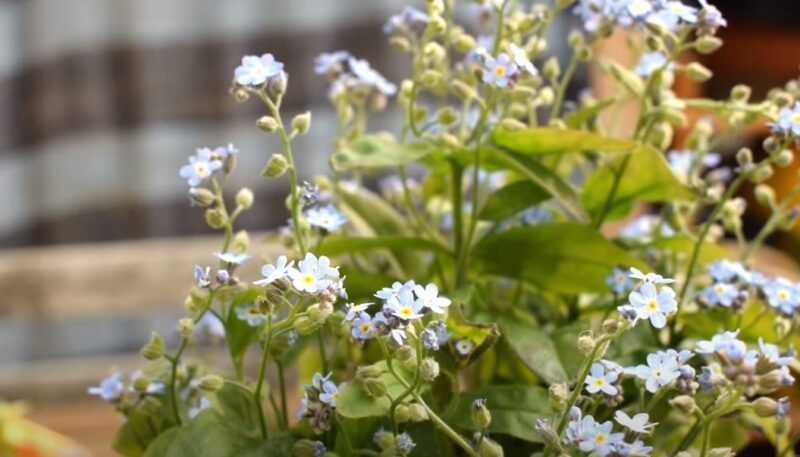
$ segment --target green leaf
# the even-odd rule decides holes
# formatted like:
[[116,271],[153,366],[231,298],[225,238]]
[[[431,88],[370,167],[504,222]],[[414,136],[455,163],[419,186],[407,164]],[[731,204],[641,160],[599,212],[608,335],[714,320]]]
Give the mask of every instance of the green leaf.
[[180,427],[173,427],[163,432],[148,446],[146,451],[142,457],[161,457],[167,454],[170,447],[181,429]]
[[450,307],[447,320],[447,328],[451,335],[450,341],[455,342],[459,340],[467,339],[471,341],[474,349],[467,358],[463,358],[459,357],[455,362],[458,368],[463,368],[473,363],[477,360],[490,348],[496,343],[500,336],[500,333],[496,324],[492,323],[487,324],[470,322],[465,318],[461,305]]
[[511,151],[526,155],[534,155],[555,154],[577,152],[637,152],[648,148],[640,143],[629,140],[608,137],[587,131],[541,127],[510,131],[502,129],[497,129],[492,132],[491,138],[496,145]]
[[518,213],[549,198],[550,194],[539,186],[529,181],[517,181],[500,188],[489,196],[479,215],[480,220],[501,221],[513,216]]
[[361,237],[348,237],[336,236],[338,237],[327,237],[315,251],[319,255],[333,256],[345,253],[366,251],[378,249],[398,249],[424,251],[436,252],[447,254],[448,252],[442,245],[425,239],[410,237],[397,236]]
[[260,432],[258,411],[253,394],[250,389],[239,383],[229,380],[225,380],[224,386],[215,392],[216,404],[219,413],[231,427],[235,427],[244,435],[255,437],[259,436]]
[[637,201],[660,202],[680,200],[692,200],[695,196],[694,192],[674,175],[663,156],[660,152],[650,147],[644,147],[637,153],[622,157],[611,158],[590,175],[585,183],[581,200],[584,207],[591,214],[596,215],[603,211],[606,201],[614,186],[615,175],[620,170],[624,170],[616,189],[614,200],[610,205],[608,213],[609,218],[620,218],[625,216]]
[[258,329],[251,326],[245,321],[239,318],[236,312],[236,308],[245,304],[254,302],[256,298],[264,293],[262,288],[251,288],[239,294],[234,298],[230,307],[228,313],[225,323],[226,340],[230,354],[234,363],[241,364],[245,353],[250,345],[258,339]]
[[393,139],[378,135],[365,135],[347,144],[339,151],[332,156],[332,167],[338,171],[346,171],[355,169],[389,167],[396,166],[418,161],[434,151],[428,144],[398,144]]
[[533,426],[538,419],[547,417],[551,415],[548,391],[541,387],[535,386],[496,385],[459,395],[456,405],[444,418],[448,423],[469,430],[476,431],[480,429],[472,419],[471,409],[473,400],[480,398],[486,399],[486,405],[492,416],[492,420],[488,428],[489,433],[496,434],[505,434],[531,442],[541,442],[541,437],[535,430]]
[[147,397],[128,414],[125,422],[116,433],[112,442],[112,448],[119,453],[127,457],[139,457],[143,455],[150,444],[157,438],[160,433],[164,409],[162,403],[153,397]]
[[500,321],[500,328],[505,340],[520,359],[534,374],[549,384],[569,381],[569,376],[561,362],[559,352],[550,334],[538,326],[527,325],[511,318],[505,318]]
[[[341,389],[337,401],[337,413],[343,417],[354,419],[370,417],[377,417],[385,415],[389,412],[391,402],[387,396],[376,398],[370,396],[361,381],[355,380]],[[406,387],[389,372],[386,362],[380,361],[373,365],[384,371],[379,378],[386,386],[389,397],[395,398],[405,392]],[[402,378],[409,384],[413,381],[413,375],[395,364],[395,369]]]
[[596,103],[590,106],[585,107],[565,117],[565,122],[568,127],[572,129],[576,129],[587,123],[596,117],[600,112],[613,105],[617,100],[613,98],[610,98]]
[[578,196],[574,189],[559,176],[533,158],[517,153],[495,149],[486,150],[484,161],[487,165],[511,170],[538,186],[546,191],[561,203],[569,217],[578,221],[588,222],[588,216],[581,206]]
[[[651,246],[658,249],[687,255],[687,258],[691,255],[695,247],[696,241],[686,236],[674,236],[667,238],[661,238],[654,241]],[[718,260],[731,258],[730,252],[718,244],[709,242],[705,242],[701,248],[698,258],[699,265],[701,266]]]
[[487,236],[474,249],[472,257],[479,272],[526,280],[544,290],[566,293],[603,292],[607,290],[605,279],[613,268],[618,266],[646,268],[641,261],[631,256],[590,227],[572,223],[557,223],[526,227],[514,228],[507,231]]

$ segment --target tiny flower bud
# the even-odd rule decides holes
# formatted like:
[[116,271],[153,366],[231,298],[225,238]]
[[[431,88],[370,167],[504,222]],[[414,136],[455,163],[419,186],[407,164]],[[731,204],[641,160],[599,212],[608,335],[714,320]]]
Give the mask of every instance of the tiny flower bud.
[[223,213],[219,209],[215,208],[208,208],[205,213],[205,219],[208,226],[213,229],[220,229],[224,227],[226,223],[227,219]]
[[454,110],[450,107],[446,107],[439,110],[437,114],[437,119],[440,124],[444,126],[448,126],[456,122],[458,118]]
[[278,129],[279,125],[275,118],[266,115],[261,117],[257,120],[257,124],[258,128],[267,133],[272,133]]
[[426,382],[432,382],[439,375],[440,369],[438,362],[432,358],[424,358],[420,367],[420,371],[421,379]]
[[486,399],[479,398],[474,400],[473,400],[471,409],[473,421],[482,429],[486,429],[490,425],[492,417],[490,412],[486,405]]
[[560,64],[557,58],[553,56],[548,59],[545,63],[543,67],[543,75],[550,80],[554,80],[558,78],[561,72]]
[[539,93],[539,103],[543,106],[547,106],[551,105],[554,101],[555,97],[555,93],[551,87],[544,87]]
[[742,167],[746,167],[752,164],[753,160],[752,151],[748,148],[742,148],[737,152],[736,157],[737,163]]
[[679,395],[669,401],[669,404],[685,414],[692,414],[696,406],[695,400],[692,396],[686,395]]
[[410,41],[406,38],[401,36],[394,36],[389,39],[389,43],[392,47],[400,52],[405,53],[410,52],[412,48]]
[[152,332],[149,342],[141,349],[140,354],[147,360],[152,361],[160,359],[164,353],[164,344],[163,340],[158,333]]
[[232,93],[234,97],[237,102],[244,102],[248,100],[249,98],[249,94],[247,90],[245,88],[241,87],[236,87],[232,92]]
[[269,96],[274,99],[283,95],[286,91],[288,84],[288,76],[285,72],[281,72],[281,73],[277,75],[270,78],[267,83],[267,91]]
[[752,90],[748,85],[740,84],[733,87],[731,91],[731,99],[738,102],[746,102],[750,98]]
[[754,171],[750,177],[751,182],[755,183],[759,183],[764,181],[768,179],[772,176],[774,171],[772,167],[768,165],[764,165],[766,166],[757,167]]
[[441,81],[442,77],[441,73],[435,70],[425,70],[420,77],[420,81],[425,87],[429,88],[433,88],[437,86]]
[[399,360],[401,363],[405,363],[416,360],[416,356],[413,348],[409,346],[401,346],[396,350],[394,354],[395,358]]
[[399,404],[395,410],[394,417],[396,422],[401,423],[407,422],[410,418],[410,415],[408,406],[404,404]]
[[386,385],[378,378],[366,378],[364,381],[364,386],[369,396],[375,398],[380,398],[386,395],[387,391]]
[[250,244],[248,232],[244,230],[240,230],[242,231],[237,232],[234,237],[232,242],[233,246],[233,250],[237,252],[246,252]]
[[447,28],[447,23],[441,15],[437,14],[430,17],[429,26],[432,32],[436,34],[440,34],[444,32]]
[[212,204],[216,199],[215,195],[210,190],[203,188],[195,187],[189,188],[189,197],[191,202],[199,206],[208,206]]
[[314,441],[306,439],[300,439],[292,445],[291,453],[291,457],[318,457],[317,448],[317,443]]
[[791,164],[793,160],[795,154],[790,150],[786,149],[781,151],[773,157],[773,161],[777,166],[781,167],[785,167]]
[[775,191],[769,186],[765,184],[760,184],[755,187],[754,193],[756,201],[762,205],[766,206],[771,207],[775,205]]
[[707,68],[701,64],[696,62],[691,62],[686,68],[686,73],[689,78],[695,81],[700,82],[704,82],[710,79],[714,74]]
[[140,375],[133,380],[133,388],[136,392],[143,393],[147,391],[151,384],[150,379],[144,375]]
[[760,417],[772,417],[776,415],[778,410],[778,403],[774,399],[767,397],[759,397],[752,403],[754,412]]
[[485,436],[480,442],[478,450],[478,454],[482,457],[504,457],[504,452],[502,447],[496,442],[492,440]]
[[184,317],[186,318],[181,318],[178,322],[177,328],[180,334],[185,338],[190,337],[193,332],[195,325],[194,320],[188,317]]
[[549,398],[550,408],[555,412],[562,411],[566,406],[569,393],[568,389],[566,384],[562,383],[555,384],[551,384],[549,388]]
[[510,131],[518,131],[526,128],[528,126],[521,122],[516,119],[508,117],[502,120],[500,124],[503,129]]
[[466,34],[462,34],[455,40],[454,45],[457,51],[462,53],[466,53],[476,48],[477,45],[474,38],[470,35]]
[[409,417],[412,422],[419,422],[424,421],[429,419],[427,411],[424,406],[418,403],[413,403],[408,405]]
[[254,198],[253,193],[250,189],[245,187],[239,190],[235,198],[236,204],[244,209],[249,209],[253,204]]
[[299,114],[294,117],[292,121],[292,127],[297,133],[301,134],[305,134],[309,130],[311,121],[311,113],[307,111],[307,112]]
[[570,47],[574,49],[578,48],[579,46],[583,46],[585,43],[584,37],[582,33],[576,30],[574,30],[569,33],[567,38],[567,42]]
[[760,390],[765,393],[769,393],[783,386],[784,386],[784,381],[785,375],[778,370],[774,370],[764,375],[760,376],[758,381]]
[[602,325],[603,329],[606,334],[612,334],[618,331],[620,326],[620,321],[617,319],[606,319]]
[[372,378],[376,378],[380,376],[384,371],[378,367],[374,365],[368,365],[366,366],[359,366],[356,371],[356,377],[362,379]]
[[721,47],[723,43],[722,40],[716,37],[708,35],[704,35],[697,40],[695,44],[695,48],[699,53],[704,54],[708,54],[712,53]]
[[313,332],[320,327],[320,323],[315,320],[309,318],[305,316],[299,316],[295,321],[293,325],[293,329],[300,335],[305,335],[309,334]]
[[288,161],[285,156],[281,154],[276,153],[272,154],[265,169],[262,171],[262,175],[269,177],[277,177],[281,176],[285,173],[288,168]]
[[775,137],[769,136],[763,141],[762,146],[766,152],[771,154],[776,152],[779,150],[780,146],[779,142],[777,141]]
[[591,334],[583,334],[579,336],[577,345],[579,350],[585,355],[591,353],[595,346],[595,341]]
[[382,449],[387,449],[395,446],[395,439],[393,434],[389,432],[383,431],[385,432],[375,433],[374,440],[378,446]]
[[200,381],[198,388],[203,391],[210,393],[216,392],[218,390],[224,385],[224,379],[216,375],[210,374],[203,377]]

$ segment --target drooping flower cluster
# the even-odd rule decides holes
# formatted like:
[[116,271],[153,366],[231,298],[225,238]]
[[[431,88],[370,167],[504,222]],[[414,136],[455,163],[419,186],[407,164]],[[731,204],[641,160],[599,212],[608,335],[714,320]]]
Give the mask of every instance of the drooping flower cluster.
[[701,2],[700,8],[687,5],[679,0],[580,0],[574,11],[581,19],[585,30],[590,33],[600,32],[602,28],[616,26],[629,27],[638,26],[644,28],[645,25],[657,26],[674,32],[684,25],[697,26],[701,33],[707,35],[714,35],[718,28],[726,26],[727,22],[722,16],[717,8],[703,0]]
[[663,328],[666,324],[667,315],[677,312],[677,303],[675,297],[675,292],[668,284],[675,281],[671,279],[667,279],[655,273],[644,274],[636,268],[631,268],[630,277],[641,281],[636,289],[629,294],[629,304],[618,307],[621,314],[635,324],[638,319],[649,319],[654,328]]
[[301,420],[307,417],[310,424],[315,433],[320,434],[330,430],[335,415],[336,403],[340,390],[344,387],[345,383],[337,385],[330,380],[331,374],[324,376],[320,373],[317,373],[313,376],[311,385],[303,385],[304,397],[301,401],[301,405],[296,414],[296,419]]
[[616,412],[615,419],[626,431],[622,432],[614,432],[614,425],[610,420],[600,423],[591,415],[584,415],[578,407],[573,407],[569,412],[569,421],[564,439],[565,444],[575,446],[584,453],[592,453],[600,457],[613,456],[649,456],[653,447],[646,446],[640,437],[651,433],[656,424],[650,423],[648,414],[640,413],[631,417],[622,410]]
[[741,263],[724,260],[710,263],[708,270],[713,283],[700,291],[700,299],[703,304],[709,307],[714,307],[718,306],[737,310],[741,310],[748,297],[747,289],[750,278],[750,274]]
[[345,93],[360,93],[368,96],[381,96],[386,97],[394,95],[398,88],[370,66],[366,60],[356,58],[346,51],[337,51],[332,53],[324,53],[318,56],[315,62],[315,73],[326,76],[332,84],[330,93],[332,98]]

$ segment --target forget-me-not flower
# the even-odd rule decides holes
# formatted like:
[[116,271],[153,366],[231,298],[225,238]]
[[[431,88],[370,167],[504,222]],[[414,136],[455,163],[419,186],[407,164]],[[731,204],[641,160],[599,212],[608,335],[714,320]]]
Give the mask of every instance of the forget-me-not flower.
[[613,269],[611,273],[606,278],[606,283],[614,294],[621,295],[634,287],[633,283],[629,277],[626,270],[617,267]]
[[260,311],[254,304],[248,304],[236,308],[235,311],[239,319],[246,321],[250,326],[254,327],[258,327],[266,321],[267,316]]
[[415,285],[414,292],[417,298],[422,301],[423,306],[429,309],[436,314],[443,314],[446,312],[446,308],[450,306],[451,302],[449,298],[439,296],[439,291],[436,285],[431,283],[424,287],[420,285]]
[[283,63],[276,61],[272,54],[268,53],[260,57],[256,56],[243,56],[241,64],[235,70],[234,74],[236,83],[245,86],[259,86],[265,83],[269,79],[282,73],[284,67]]
[[373,334],[374,329],[370,315],[363,312],[353,320],[352,335],[355,339],[364,340],[371,338]]
[[677,310],[677,303],[675,299],[675,292],[668,286],[662,286],[658,292],[656,286],[650,282],[644,282],[639,291],[634,291],[629,294],[629,301],[636,311],[639,319],[649,319],[654,328],[663,328],[666,323],[666,315],[673,313]]
[[193,274],[194,280],[198,287],[202,288],[206,288],[210,286],[211,282],[210,275],[210,267],[205,267],[205,269],[197,265],[195,265]]
[[645,381],[645,387],[650,393],[655,393],[661,388],[671,383],[680,377],[680,373],[678,365],[676,361],[670,358],[664,358],[655,353],[647,355],[647,365],[640,365],[628,371]]
[[339,395],[341,389],[345,386],[344,382],[337,386],[334,382],[327,380],[322,384],[322,391],[319,396],[320,402],[327,404],[335,408],[336,406],[336,401]]
[[288,261],[287,256],[282,255],[277,258],[275,265],[270,264],[266,264],[262,267],[261,272],[264,278],[256,281],[254,281],[254,285],[262,286],[266,286],[278,280],[285,278],[288,274],[289,269],[293,267],[295,261]]
[[701,293],[702,300],[709,306],[714,306],[731,307],[738,296],[739,290],[734,285],[722,282],[718,282],[703,289]]
[[648,77],[657,70],[659,70],[667,64],[667,56],[663,53],[659,51],[655,51],[643,54],[635,70],[635,73],[643,77]]
[[88,394],[98,396],[104,400],[104,401],[111,402],[115,401],[121,398],[125,391],[125,388],[122,381],[122,374],[119,372],[115,372],[100,382],[99,386],[93,386],[88,388]]
[[246,262],[251,256],[245,253],[222,252],[212,253],[216,257],[226,264],[233,266],[240,266]]
[[518,70],[517,64],[515,64],[507,54],[502,53],[496,58],[488,55],[485,59],[482,79],[484,83],[493,84],[499,87],[503,88],[508,86],[512,79],[517,74]]
[[595,394],[599,392],[612,396],[616,395],[618,393],[618,389],[614,384],[618,378],[618,374],[613,371],[605,372],[603,366],[599,363],[595,363],[590,367],[590,371],[585,380],[585,389],[591,394]]
[[204,180],[208,178],[217,171],[222,168],[222,161],[213,158],[211,149],[206,148],[197,149],[197,154],[189,157],[189,164],[183,166],[179,171],[180,176],[186,179],[188,184],[193,187],[198,185]]
[[657,423],[649,423],[649,415],[646,413],[640,413],[636,414],[632,417],[623,411],[618,409],[615,414],[614,418],[616,422],[631,431],[637,434],[648,434],[652,432]]
[[330,233],[337,231],[342,226],[348,222],[347,216],[332,205],[328,205],[326,206],[311,208],[304,212],[304,216],[310,225],[324,230]]

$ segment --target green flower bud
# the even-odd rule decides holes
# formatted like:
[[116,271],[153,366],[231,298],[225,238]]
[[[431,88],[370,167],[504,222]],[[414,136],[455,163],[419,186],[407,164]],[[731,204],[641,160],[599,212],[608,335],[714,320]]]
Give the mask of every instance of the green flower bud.
[[557,58],[553,56],[548,59],[545,63],[543,67],[543,74],[547,79],[554,80],[560,76],[561,70],[560,64]]
[[760,204],[765,206],[772,207],[775,205],[775,193],[773,189],[768,185],[764,184],[760,184],[755,187],[754,194],[756,201]]
[[573,30],[568,34],[567,41],[568,44],[571,48],[576,49],[583,46],[585,42],[583,34],[577,30]]
[[198,388],[203,391],[210,393],[215,392],[224,386],[224,379],[216,375],[210,374],[203,377],[200,381]]
[[404,404],[399,404],[395,410],[395,421],[398,423],[402,423],[406,422],[410,419],[410,415],[408,406]]
[[291,457],[314,457],[317,455],[316,450],[316,444],[314,441],[306,439],[300,439],[293,444],[291,452]]
[[315,331],[319,328],[321,324],[315,320],[309,318],[305,316],[299,316],[295,321],[293,325],[293,329],[300,335],[306,335],[311,333]]
[[556,0],[556,10],[558,11],[566,9],[570,7],[574,4],[576,0]]
[[368,365],[366,366],[359,366],[356,371],[356,377],[360,379],[375,378],[380,377],[383,372],[383,370],[377,366],[373,365]]
[[146,360],[153,361],[160,359],[164,353],[164,342],[158,333],[152,332],[149,342],[140,350],[140,353]]
[[510,117],[502,120],[500,124],[503,129],[510,131],[518,131],[527,128],[527,125],[516,119]]
[[252,207],[254,199],[253,193],[250,189],[245,187],[238,191],[235,198],[236,204],[244,209],[248,209]]
[[282,72],[278,75],[274,76],[269,79],[266,87],[268,96],[274,100],[283,95],[286,91],[288,84],[288,75],[284,72]]
[[311,114],[308,110],[307,112],[299,114],[294,117],[292,121],[292,129],[301,135],[307,133],[310,127],[311,121]]
[[620,321],[617,319],[610,318],[612,319],[606,319],[602,324],[603,329],[606,334],[613,334],[619,330],[620,325]]
[[399,360],[401,363],[416,362],[416,355],[414,349],[409,346],[400,346],[394,353],[395,358]]
[[213,229],[220,229],[224,227],[227,221],[227,219],[223,212],[217,208],[208,208],[205,213],[205,219],[208,226]]
[[773,95],[772,100],[776,105],[779,108],[787,107],[793,103],[794,99],[791,94],[787,93],[783,91],[778,91]]
[[440,124],[444,126],[448,126],[452,124],[457,121],[458,117],[454,110],[450,107],[446,107],[439,110],[437,114],[437,119]]
[[425,87],[430,88],[434,88],[440,84],[442,77],[441,73],[435,70],[429,70],[424,71],[420,77],[420,81]]
[[669,404],[683,413],[689,415],[693,413],[696,407],[696,403],[693,397],[689,395],[679,395],[669,401]]
[[736,158],[737,162],[740,167],[747,167],[753,163],[753,158],[752,151],[748,148],[742,148],[736,153]]
[[698,39],[695,43],[695,49],[701,54],[709,54],[714,52],[721,47],[723,43],[722,40],[716,37],[708,35],[704,35]]
[[187,317],[181,318],[178,322],[177,328],[182,337],[186,338],[190,337],[194,330],[195,324],[192,318]]
[[542,106],[548,106],[553,103],[555,98],[555,94],[552,87],[546,87],[539,91],[539,104]]
[[450,85],[455,95],[464,100],[469,100],[473,99],[477,97],[477,93],[473,87],[464,82],[460,80],[453,80]]
[[203,207],[208,206],[215,202],[216,198],[213,192],[205,188],[199,187],[194,187],[189,190],[191,200],[196,204]]
[[496,442],[492,440],[485,436],[481,441],[478,450],[478,454],[482,457],[504,457],[504,452],[502,447]]
[[287,170],[289,166],[288,161],[284,155],[276,153],[272,154],[265,169],[262,171],[262,175],[269,177],[278,177],[283,175]]
[[592,51],[589,47],[585,46],[581,46],[575,50],[575,54],[578,60],[583,61],[587,61],[591,59],[592,57]]
[[421,422],[429,419],[427,411],[424,406],[418,403],[412,403],[408,405],[409,417],[412,422]]
[[143,393],[147,391],[151,383],[151,381],[148,377],[144,375],[140,375],[135,379],[133,381],[133,387],[136,392]]
[[432,32],[436,34],[441,34],[447,30],[447,24],[443,17],[439,14],[435,14],[430,17],[429,23],[429,27]]
[[780,148],[780,144],[774,137],[770,136],[765,139],[762,144],[763,147],[766,152],[771,154],[777,152]]
[[707,68],[701,64],[696,62],[691,62],[686,68],[686,73],[689,78],[695,81],[700,82],[704,82],[710,79],[714,74]]
[[466,53],[476,48],[477,46],[475,39],[471,35],[467,34],[462,34],[457,38],[453,44],[457,51],[462,53]]
[[748,85],[740,84],[733,87],[731,91],[731,99],[737,102],[747,102],[751,96],[752,90]]
[[774,399],[767,397],[760,397],[752,402],[753,407],[753,411],[760,417],[772,417],[776,415],[778,410],[778,403]]
[[431,382],[437,378],[440,372],[440,368],[438,362],[432,358],[423,359],[420,367],[420,371],[421,379],[426,382]]
[[412,47],[411,43],[407,38],[400,36],[394,36],[389,39],[389,44],[395,49],[403,53],[407,53],[411,51]]
[[234,98],[237,102],[244,102],[248,100],[249,98],[249,93],[245,88],[241,87],[237,87],[231,91],[232,94]]
[[591,333],[585,333],[579,336],[577,345],[579,350],[585,355],[587,355],[592,352],[594,348],[596,343]]
[[236,252],[245,252],[248,250],[250,243],[248,232],[244,230],[242,230],[236,233],[232,241],[233,249]]
[[375,439],[376,444],[382,449],[387,449],[392,447],[396,444],[394,435],[389,432],[386,431],[376,434]]
[[259,129],[267,133],[272,133],[278,129],[279,125],[276,119],[270,116],[265,115],[259,118],[256,123]]
[[387,391],[386,385],[378,378],[366,378],[363,382],[368,395],[374,398],[380,398],[386,395]]
[[774,391],[783,386],[784,376],[779,370],[774,370],[759,377],[758,383],[760,391],[764,393],[770,393]]
[[781,151],[773,157],[773,163],[780,167],[785,167],[789,165],[793,162],[794,154],[791,150],[786,149]]
[[566,406],[569,393],[567,385],[563,383],[557,383],[555,384],[551,384],[549,388],[549,401],[550,407],[554,412],[562,411]]
[[482,429],[486,429],[490,424],[492,419],[491,414],[489,410],[486,406],[486,399],[479,398],[472,401],[471,412],[472,418],[475,423],[478,427]]
[[750,177],[750,181],[754,183],[759,183],[764,181],[770,178],[773,174],[774,170],[770,165],[765,165],[756,168],[753,173]]

